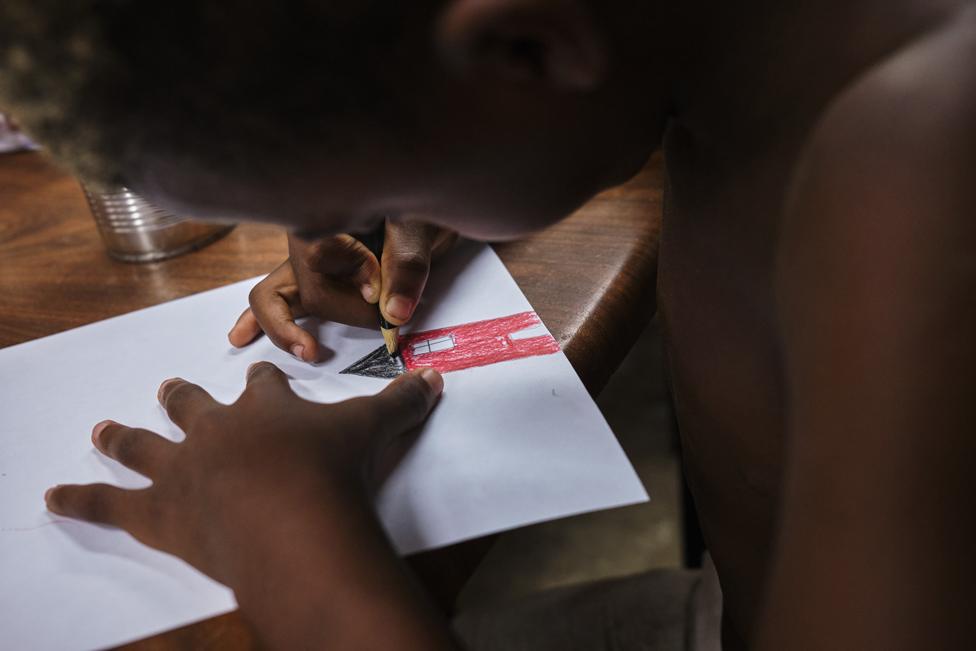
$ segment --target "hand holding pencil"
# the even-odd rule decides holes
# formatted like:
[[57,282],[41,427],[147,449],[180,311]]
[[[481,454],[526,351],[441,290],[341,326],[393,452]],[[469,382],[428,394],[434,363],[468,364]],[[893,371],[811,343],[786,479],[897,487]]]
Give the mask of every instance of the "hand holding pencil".
[[[401,307],[397,304],[401,299],[399,295],[394,295],[391,300],[384,302],[381,298],[377,305],[379,327],[388,353],[391,358],[398,356],[398,346],[399,324],[392,324],[383,313],[382,305],[389,305],[392,300],[394,308]],[[380,263],[380,268],[383,269],[383,252],[385,240],[386,220],[373,232],[357,238],[365,244],[369,250]],[[382,298],[382,274],[381,277],[381,289],[380,294]],[[423,284],[427,282],[425,276]]]
[[235,347],[244,347],[263,332],[279,347],[304,361],[313,362],[319,360],[320,346],[313,336],[294,322],[304,316],[375,329],[380,318],[390,327],[382,328],[388,349],[395,351],[396,329],[411,319],[424,290],[432,261],[451,246],[456,239],[455,233],[421,222],[400,222],[384,221],[381,234],[358,237],[340,235],[309,241],[293,235],[289,236],[289,257],[254,288],[249,297],[250,306],[241,315],[227,337]]

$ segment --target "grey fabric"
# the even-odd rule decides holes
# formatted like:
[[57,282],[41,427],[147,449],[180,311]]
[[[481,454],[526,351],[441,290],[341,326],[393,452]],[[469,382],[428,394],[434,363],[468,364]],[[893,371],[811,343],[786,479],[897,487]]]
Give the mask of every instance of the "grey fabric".
[[544,591],[511,603],[460,613],[454,622],[455,631],[469,651],[716,651],[720,648],[721,596],[713,567],[707,562],[702,571],[680,570],[654,570],[636,575]]

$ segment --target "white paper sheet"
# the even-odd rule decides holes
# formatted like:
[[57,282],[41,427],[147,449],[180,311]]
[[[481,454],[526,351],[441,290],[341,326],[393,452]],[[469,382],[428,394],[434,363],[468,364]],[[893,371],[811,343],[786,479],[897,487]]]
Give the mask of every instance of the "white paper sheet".
[[[334,352],[331,358],[315,367],[298,361],[263,339],[239,352],[227,345],[226,330],[246,303],[252,280],[207,292],[0,351],[0,645],[0,649],[87,649],[122,643],[234,609],[233,593],[176,559],[144,547],[122,532],[54,517],[45,511],[41,495],[52,484],[105,481],[131,487],[149,485],[147,480],[94,451],[88,438],[93,424],[107,418],[181,439],[154,400],[161,380],[177,375],[200,384],[221,401],[232,402],[243,388],[245,368],[255,360],[271,360],[288,373],[298,394],[324,403],[377,392],[387,381],[337,373],[382,343],[377,332],[330,324],[318,326],[320,341]],[[557,517],[647,500],[645,491],[600,413],[562,352],[447,373],[445,395],[415,446],[384,487],[377,502],[381,520],[398,550],[406,554]],[[438,267],[412,328],[419,331],[530,311],[531,307],[491,248],[466,243]]]

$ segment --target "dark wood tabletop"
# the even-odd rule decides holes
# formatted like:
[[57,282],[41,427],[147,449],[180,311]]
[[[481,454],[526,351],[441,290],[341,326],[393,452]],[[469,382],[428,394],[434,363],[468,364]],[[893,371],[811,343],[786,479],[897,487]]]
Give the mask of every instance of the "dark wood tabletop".
[[[37,153],[0,154],[0,348],[269,272],[286,257],[285,235],[279,228],[246,223],[205,249],[168,260],[144,265],[113,261],[105,252],[77,181]],[[624,185],[601,194],[563,222],[524,240],[494,245],[497,252],[543,321],[554,335],[591,393],[598,394],[655,312],[655,270],[662,209],[663,166],[661,156],[655,154],[642,172]],[[244,649],[256,647],[255,639],[235,612],[129,645],[135,649]],[[475,542],[417,555],[409,560],[418,572],[444,584],[444,593],[452,593],[451,579],[466,573],[451,566],[483,555],[485,545]],[[238,314],[227,314],[228,330]]]

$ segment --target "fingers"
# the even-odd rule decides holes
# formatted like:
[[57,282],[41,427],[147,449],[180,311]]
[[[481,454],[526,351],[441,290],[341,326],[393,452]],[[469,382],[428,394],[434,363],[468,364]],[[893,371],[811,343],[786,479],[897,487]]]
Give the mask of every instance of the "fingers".
[[164,381],[160,386],[157,397],[159,402],[172,422],[185,432],[189,432],[195,420],[203,414],[221,406],[206,391],[197,385],[188,382],[180,378],[174,378]]
[[371,407],[377,423],[375,435],[383,440],[374,441],[374,445],[382,445],[390,439],[406,433],[424,422],[433,408],[443,390],[443,379],[436,370],[428,368],[402,375],[391,383],[382,391],[371,398],[372,403]]
[[380,266],[375,256],[363,242],[348,234],[343,234],[310,243],[299,238],[289,237],[289,249],[293,259],[300,260],[312,272],[326,276],[343,279],[356,287],[367,302],[374,304],[380,299]]
[[127,427],[112,421],[103,421],[95,426],[92,433],[92,441],[96,448],[104,454],[125,466],[150,478],[154,477],[158,469],[176,449],[176,444],[148,430]]
[[246,388],[250,390],[271,388],[280,389],[291,391],[288,381],[288,376],[272,363],[268,362],[256,362],[247,368],[246,379]]
[[88,485],[61,485],[49,489],[45,495],[45,501],[48,509],[56,514],[100,524],[126,528],[133,520],[132,515],[143,510],[144,492],[140,490],[126,490],[105,484],[92,484]]
[[245,346],[250,343],[259,335],[263,332],[261,327],[253,313],[250,307],[244,310],[228,334],[228,339],[233,346],[240,348]]
[[418,303],[426,285],[435,246],[442,231],[438,227],[418,222],[387,222],[384,248],[381,261],[382,269],[382,285],[380,301],[381,309],[385,318],[394,325],[401,325],[410,319]]
[[291,353],[303,361],[314,361],[318,355],[318,343],[312,335],[295,323],[294,319],[305,315],[301,304],[297,283],[295,279],[290,260],[287,260],[251,290],[249,297],[250,309],[240,316],[229,336],[231,343],[237,346],[244,345],[252,340],[259,331],[263,331],[276,346]]

